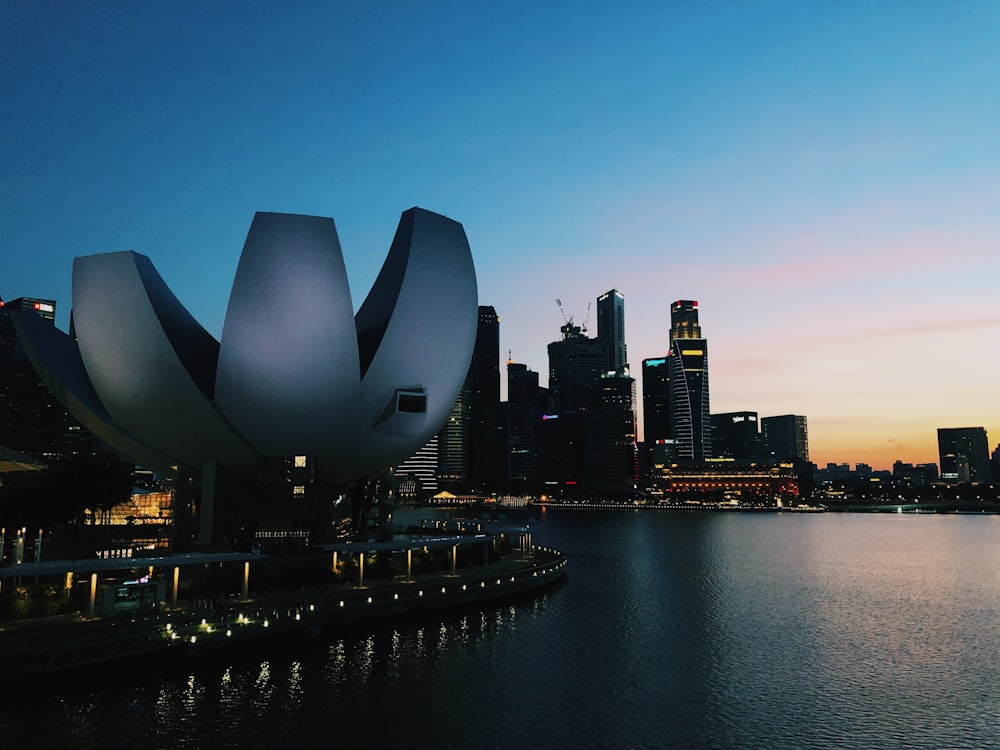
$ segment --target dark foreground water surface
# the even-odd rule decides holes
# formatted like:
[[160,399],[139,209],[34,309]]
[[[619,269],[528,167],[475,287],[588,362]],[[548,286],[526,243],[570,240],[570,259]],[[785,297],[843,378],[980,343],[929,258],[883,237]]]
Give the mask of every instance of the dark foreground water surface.
[[450,748],[1000,748],[1000,516],[691,513],[548,510],[531,514],[535,543],[561,548],[570,558],[568,581],[545,594],[483,611],[473,611],[217,654],[210,661],[95,668],[88,676],[25,689],[5,679],[0,710],[0,748]]

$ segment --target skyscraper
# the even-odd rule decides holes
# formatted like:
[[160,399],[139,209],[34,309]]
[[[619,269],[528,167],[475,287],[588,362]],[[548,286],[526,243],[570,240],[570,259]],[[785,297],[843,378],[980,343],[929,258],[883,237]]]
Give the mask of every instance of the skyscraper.
[[475,408],[482,406],[499,404],[500,398],[500,382],[499,325],[500,319],[493,306],[482,306],[478,307],[478,317],[477,332],[469,371],[470,395],[470,404]]
[[604,342],[608,351],[608,371],[623,373],[627,367],[627,356],[625,340],[624,297],[622,293],[616,289],[612,289],[597,298],[597,321],[598,325],[597,338]]
[[476,339],[466,385],[468,389],[469,433],[468,482],[473,487],[490,486],[506,476],[505,443],[503,421],[500,400],[500,387],[499,318],[493,306],[480,306]]
[[542,480],[548,483],[569,484],[580,488],[586,480],[586,437],[585,422],[600,404],[600,393],[597,386],[600,376],[607,371],[609,361],[606,341],[588,338],[570,319],[559,329],[563,338],[548,345],[549,377],[547,420],[543,430]]
[[508,361],[507,365],[508,387],[508,425],[509,459],[509,477],[513,480],[532,482],[536,480],[536,430],[541,418],[541,408],[538,381],[538,373],[531,370],[524,364]]
[[644,440],[648,445],[671,438],[670,401],[670,385],[667,357],[643,359],[642,365],[643,407],[643,426]]
[[805,462],[809,461],[807,421],[806,416],[794,415],[783,415],[779,416],[765,417],[760,420],[761,430],[761,437],[767,457],[777,461],[793,461],[797,460]]
[[446,489],[464,488],[468,477],[468,463],[470,442],[469,391],[467,382],[460,391],[447,420],[438,433],[438,457],[437,476],[439,486]]
[[701,339],[701,330],[698,317],[698,301],[681,300],[673,303],[671,307],[671,339]]
[[69,414],[39,377],[16,334],[10,313],[16,310],[33,312],[54,327],[56,304],[53,300],[23,297],[6,302],[0,301],[0,445],[39,458],[48,459],[69,455],[94,453],[97,447],[92,435],[74,418]]
[[589,339],[581,329],[570,321],[560,327],[562,339],[548,344],[550,409],[553,413],[561,415],[595,409],[599,404],[598,380],[608,371],[608,357],[607,342],[599,338]]
[[715,458],[730,458],[740,460],[746,460],[757,458],[759,438],[758,425],[758,416],[756,412],[745,411],[731,413],[715,414],[711,415],[713,452]]
[[643,411],[643,434],[644,464],[648,471],[658,466],[662,467],[676,461],[671,425],[670,404],[670,386],[668,357],[644,359],[642,363]]
[[587,413],[584,420],[585,436],[584,454],[585,460],[584,476],[587,489],[597,492],[628,492],[634,488],[637,477],[637,461],[635,441],[635,381],[626,373],[607,372],[599,381],[600,407]]
[[701,329],[698,320],[698,301],[680,300],[671,305],[671,344],[668,359],[668,369],[671,393],[671,427],[677,458],[681,460],[702,461],[712,456],[708,368],[708,341],[701,336]]
[[944,481],[953,483],[966,482],[989,482],[993,481],[987,434],[984,427],[966,427],[964,428],[941,428],[937,429],[941,477]]
[[548,345],[549,363],[549,407],[546,422],[540,431],[540,477],[543,481],[576,486],[577,490],[592,492],[619,492],[632,487],[635,480],[635,438],[634,381],[629,374],[625,348],[624,297],[618,290],[612,289],[598,298],[598,336],[589,339],[584,329],[568,319],[560,329],[563,338]]

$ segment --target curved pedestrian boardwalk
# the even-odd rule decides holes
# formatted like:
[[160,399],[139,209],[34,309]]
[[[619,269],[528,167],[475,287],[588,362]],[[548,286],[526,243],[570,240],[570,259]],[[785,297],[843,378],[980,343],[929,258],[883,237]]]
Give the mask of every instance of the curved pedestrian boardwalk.
[[476,606],[548,587],[565,576],[566,558],[560,551],[534,546],[529,555],[465,569],[454,574],[435,574],[368,584],[363,587],[349,586],[316,587],[267,593],[250,599],[205,607],[184,606],[136,621],[53,621],[24,623],[0,635],[0,664],[6,675],[39,675],[142,654],[165,653],[196,657],[198,653],[283,634],[318,634],[325,629],[458,607]]

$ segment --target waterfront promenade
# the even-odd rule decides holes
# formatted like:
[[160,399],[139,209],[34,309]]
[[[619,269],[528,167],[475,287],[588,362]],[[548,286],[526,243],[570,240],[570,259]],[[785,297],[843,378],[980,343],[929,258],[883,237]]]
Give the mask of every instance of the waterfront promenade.
[[398,577],[387,581],[367,582],[362,586],[348,584],[292,588],[255,593],[248,597],[221,597],[180,602],[175,606],[127,619],[86,618],[76,615],[13,621],[0,625],[0,665],[6,675],[40,675],[129,657],[173,655],[189,656],[258,639],[319,633],[347,625],[464,606],[474,606],[544,588],[565,576],[566,556],[555,550],[535,546],[513,552],[501,561],[445,572]]

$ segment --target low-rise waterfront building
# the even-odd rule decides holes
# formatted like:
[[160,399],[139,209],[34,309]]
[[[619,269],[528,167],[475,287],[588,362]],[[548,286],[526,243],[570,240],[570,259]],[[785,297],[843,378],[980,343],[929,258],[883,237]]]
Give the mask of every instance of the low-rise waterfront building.
[[799,497],[799,481],[793,463],[770,464],[737,461],[729,459],[713,459],[699,464],[673,464],[662,467],[654,480],[655,487],[662,491],[664,498],[672,501],[709,498],[720,500],[735,500],[738,504],[753,505],[778,505]]

